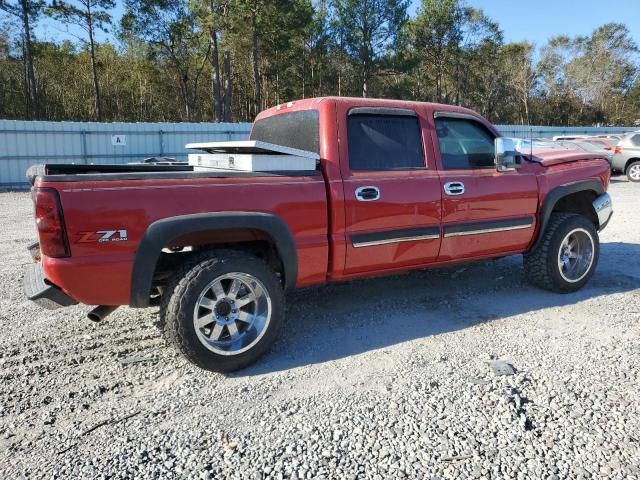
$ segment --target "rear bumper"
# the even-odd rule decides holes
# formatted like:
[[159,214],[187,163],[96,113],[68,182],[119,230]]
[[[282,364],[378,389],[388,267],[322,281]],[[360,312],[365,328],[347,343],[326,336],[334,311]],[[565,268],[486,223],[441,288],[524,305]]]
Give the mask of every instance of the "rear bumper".
[[35,263],[27,266],[24,273],[23,286],[25,294],[28,299],[47,309],[55,309],[70,306],[79,303],[69,296],[60,289],[46,280],[40,263]]
[[612,201],[610,196],[608,193],[604,193],[596,198],[592,203],[598,218],[599,224],[599,232],[605,228],[611,217],[613,212],[612,205]]

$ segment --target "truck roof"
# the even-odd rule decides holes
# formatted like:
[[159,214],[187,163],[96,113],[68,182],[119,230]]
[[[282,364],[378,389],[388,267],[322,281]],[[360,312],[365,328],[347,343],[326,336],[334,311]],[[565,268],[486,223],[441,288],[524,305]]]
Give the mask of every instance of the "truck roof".
[[460,106],[445,104],[407,100],[384,99],[378,98],[345,97],[339,96],[328,96],[303,99],[280,104],[260,112],[256,118],[257,120],[288,111],[315,109],[323,102],[333,102],[337,104],[344,104],[355,107],[370,107],[407,108],[423,107],[427,106],[434,110],[462,113],[481,118],[477,112]]

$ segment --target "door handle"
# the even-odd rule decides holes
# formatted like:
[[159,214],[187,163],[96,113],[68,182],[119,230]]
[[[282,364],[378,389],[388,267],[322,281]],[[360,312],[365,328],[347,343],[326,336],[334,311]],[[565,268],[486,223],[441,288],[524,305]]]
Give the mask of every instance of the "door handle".
[[365,201],[365,202],[378,200],[381,196],[379,188],[375,186],[364,186],[356,189],[355,196],[358,201]]
[[465,185],[461,182],[449,182],[444,185],[444,190],[447,195],[460,195],[464,194],[465,190]]

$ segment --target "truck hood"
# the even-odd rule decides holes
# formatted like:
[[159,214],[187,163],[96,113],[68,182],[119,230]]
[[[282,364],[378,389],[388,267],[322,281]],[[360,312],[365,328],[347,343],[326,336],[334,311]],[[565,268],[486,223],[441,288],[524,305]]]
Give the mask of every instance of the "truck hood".
[[532,155],[525,156],[530,160],[539,163],[545,167],[559,164],[586,160],[601,159],[605,159],[605,157],[596,153],[591,153],[580,150],[551,149],[549,150],[542,150],[534,151]]

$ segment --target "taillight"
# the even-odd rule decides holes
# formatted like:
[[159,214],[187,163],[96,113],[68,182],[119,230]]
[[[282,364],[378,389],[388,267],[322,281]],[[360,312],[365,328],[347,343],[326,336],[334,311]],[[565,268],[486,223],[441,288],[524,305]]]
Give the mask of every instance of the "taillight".
[[623,151],[622,150],[621,146],[618,145],[614,147],[613,153],[615,154],[619,154]]
[[41,253],[46,256],[58,258],[70,256],[70,253],[65,228],[59,196],[56,190],[49,188],[36,188],[34,197],[35,201],[35,210],[36,224],[39,235]]

